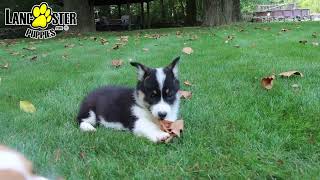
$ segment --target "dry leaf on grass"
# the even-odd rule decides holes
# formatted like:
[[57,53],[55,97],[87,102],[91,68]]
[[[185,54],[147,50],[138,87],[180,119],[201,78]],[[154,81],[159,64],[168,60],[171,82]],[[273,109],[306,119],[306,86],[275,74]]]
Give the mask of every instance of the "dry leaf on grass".
[[306,40],[301,40],[298,42],[305,45],[306,44],[307,44],[308,41]]
[[82,160],[83,159],[85,158],[85,154],[82,150],[79,154],[79,156]]
[[184,121],[182,120],[177,120],[174,122],[169,121],[165,120],[160,120],[160,128],[161,130],[166,132],[170,134],[170,137],[164,141],[167,143],[171,141],[175,136],[180,137],[181,134],[184,128]]
[[146,52],[150,50],[147,48],[143,48],[143,52],[144,51]]
[[61,154],[61,149],[57,149],[54,151],[54,155],[55,159],[54,158],[55,162],[56,162],[60,160]]
[[63,60],[64,59],[68,59],[68,55],[67,54],[63,54],[65,55],[62,55]]
[[181,100],[182,99],[191,99],[192,95],[192,92],[188,91],[179,90],[178,92],[179,92]]
[[313,32],[312,35],[313,38],[317,38],[317,32]]
[[112,66],[116,67],[116,68],[120,67],[123,63],[123,62],[120,58],[119,60],[115,59],[117,60],[112,60]]
[[111,48],[115,50],[116,50],[120,48],[121,47],[117,44],[116,44]]
[[30,61],[36,61],[37,60],[37,56],[35,55],[36,56],[32,56],[30,59]]
[[27,50],[32,51],[36,50],[36,47],[24,47],[23,49]]
[[76,45],[74,44],[67,44],[63,46],[66,48],[72,48]]
[[157,39],[161,37],[161,35],[159,34],[147,34],[143,37],[151,39]]
[[25,112],[29,113],[33,113],[37,110],[36,109],[32,103],[28,101],[20,101],[20,109],[24,111]]
[[11,52],[10,54],[14,56],[16,56],[20,54],[19,52]]
[[187,86],[192,86],[192,84],[187,80],[183,82],[185,83],[184,84]]
[[303,74],[301,72],[297,71],[286,71],[288,72],[283,72],[279,74],[281,77],[290,77],[294,76],[294,75],[303,77]]
[[190,47],[185,47],[182,49],[182,53],[183,52],[189,55],[193,53],[193,49]]
[[261,84],[264,88],[268,90],[272,89],[273,85],[273,80],[275,79],[275,75],[271,75],[273,76],[270,76],[262,78],[261,83]]
[[128,40],[129,36],[120,36],[120,41],[122,42],[126,42],[124,43],[128,42]]
[[193,41],[198,39],[198,36],[196,35],[192,35],[190,39],[189,37],[189,40]]
[[8,69],[9,67],[9,63],[5,63],[4,65],[0,65],[0,67],[4,69]]
[[319,43],[317,42],[312,42],[312,45],[315,46],[319,46]]
[[93,36],[92,36],[88,39],[95,40],[93,41],[97,40],[97,38]]
[[100,38],[100,41],[102,45],[108,44],[108,40],[104,39],[105,38]]

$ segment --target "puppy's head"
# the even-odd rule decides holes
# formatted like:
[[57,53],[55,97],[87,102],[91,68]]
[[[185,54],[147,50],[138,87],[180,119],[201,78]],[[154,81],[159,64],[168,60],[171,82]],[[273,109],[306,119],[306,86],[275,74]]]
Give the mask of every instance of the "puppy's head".
[[173,113],[175,105],[179,98],[178,95],[179,86],[178,73],[178,64],[180,57],[177,57],[167,66],[163,68],[151,68],[139,63],[135,62],[131,62],[131,65],[135,66],[138,70],[138,77],[137,90],[138,100],[143,101],[143,105],[148,108],[151,113],[155,118],[160,119],[166,119],[169,115]]

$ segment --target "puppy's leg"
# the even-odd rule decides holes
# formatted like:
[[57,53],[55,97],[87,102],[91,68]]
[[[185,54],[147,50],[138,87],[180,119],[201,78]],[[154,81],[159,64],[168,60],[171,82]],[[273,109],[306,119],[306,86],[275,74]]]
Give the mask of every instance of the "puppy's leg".
[[135,122],[135,126],[133,130],[134,134],[138,135],[136,136],[141,136],[145,137],[151,141],[154,142],[158,142],[163,141],[170,137],[170,134],[166,132],[160,130],[159,126],[156,124],[148,120],[144,119],[139,119]]
[[83,131],[96,131],[96,128],[94,127],[96,124],[97,119],[96,118],[96,114],[91,110],[86,114],[88,114],[86,118],[80,117],[78,115],[78,120],[80,124],[80,129]]

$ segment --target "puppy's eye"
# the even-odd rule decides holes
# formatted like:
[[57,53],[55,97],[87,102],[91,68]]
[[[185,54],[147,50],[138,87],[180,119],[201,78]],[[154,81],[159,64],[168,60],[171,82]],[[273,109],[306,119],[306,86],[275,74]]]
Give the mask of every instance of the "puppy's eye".
[[151,95],[151,97],[156,97],[158,95],[157,91],[154,90]]
[[172,91],[171,93],[169,89],[165,89],[167,90],[165,92],[167,97],[172,97],[174,95]]

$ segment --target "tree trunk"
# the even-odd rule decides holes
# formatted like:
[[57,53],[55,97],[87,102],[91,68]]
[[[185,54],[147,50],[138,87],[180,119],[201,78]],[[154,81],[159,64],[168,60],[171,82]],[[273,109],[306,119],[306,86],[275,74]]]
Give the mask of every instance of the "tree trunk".
[[164,0],[160,0],[161,12],[161,21],[164,22],[165,20],[165,13]]
[[91,32],[96,30],[94,19],[94,0],[64,0],[64,10],[67,11],[76,12],[77,14],[77,25],[75,26],[69,26],[70,30],[68,31],[77,32]]
[[229,24],[240,20],[240,0],[205,0],[203,1],[204,11],[204,18],[203,25],[210,26],[214,26],[218,25]]
[[196,0],[187,0],[186,3],[186,14],[187,12],[185,23],[188,25],[195,25],[196,23],[196,17],[197,13]]

